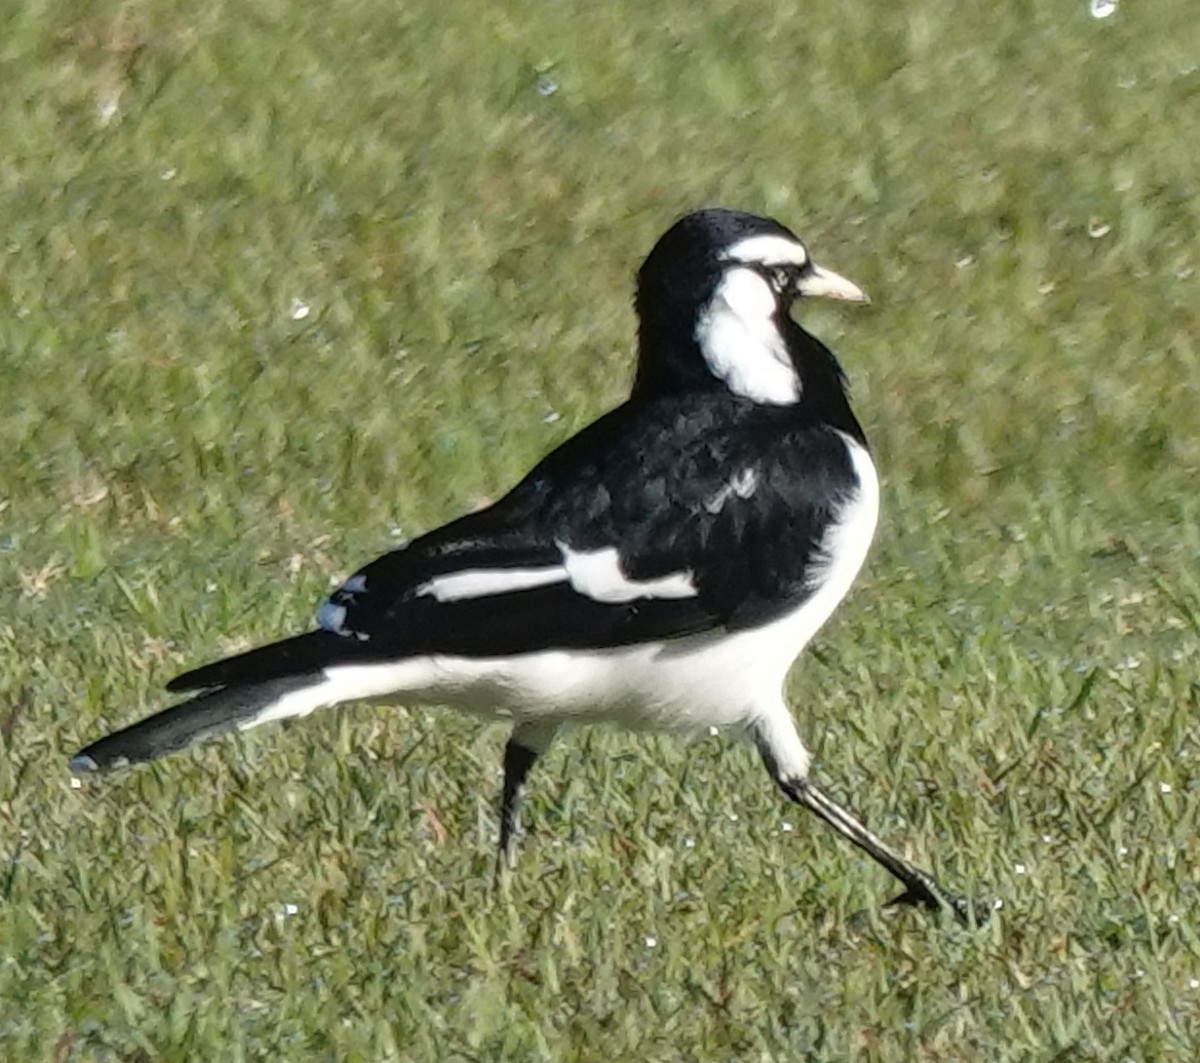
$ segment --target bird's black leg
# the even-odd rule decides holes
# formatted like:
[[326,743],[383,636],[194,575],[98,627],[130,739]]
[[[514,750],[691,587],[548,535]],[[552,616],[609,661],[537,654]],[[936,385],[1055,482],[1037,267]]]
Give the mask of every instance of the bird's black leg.
[[526,778],[533,765],[549,746],[557,727],[546,724],[521,724],[516,727],[506,744],[503,756],[504,775],[500,808],[500,825],[496,864],[497,880],[504,870],[510,870],[515,866],[517,845],[520,835],[520,808]]
[[505,747],[503,760],[504,775],[500,811],[500,825],[497,855],[497,874],[506,869],[510,870],[515,866],[516,844],[520,834],[520,808],[525,780],[539,754],[510,738]]
[[758,729],[755,736],[765,766],[783,792],[790,800],[814,813],[886,869],[905,886],[905,891],[888,904],[918,905],[934,910],[949,909],[965,925],[971,925],[972,913],[967,901],[944,890],[930,873],[910,863],[873,833],[859,820],[827,796],[807,779],[807,753],[796,766],[801,770],[787,770],[781,753],[795,753],[785,735],[776,727]]

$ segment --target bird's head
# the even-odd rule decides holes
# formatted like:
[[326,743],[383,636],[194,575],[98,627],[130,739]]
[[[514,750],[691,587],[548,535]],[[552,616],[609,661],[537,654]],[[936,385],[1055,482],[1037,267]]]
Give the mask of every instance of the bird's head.
[[821,296],[859,302],[869,301],[862,289],[844,277],[813,262],[800,238],[774,219],[712,207],[684,216],[661,237],[639,270],[636,305],[640,321],[639,388],[652,383],[680,384],[703,372],[740,395],[768,405],[788,405],[797,402],[803,386],[796,363],[795,336],[801,334],[788,314],[792,305],[801,296]]

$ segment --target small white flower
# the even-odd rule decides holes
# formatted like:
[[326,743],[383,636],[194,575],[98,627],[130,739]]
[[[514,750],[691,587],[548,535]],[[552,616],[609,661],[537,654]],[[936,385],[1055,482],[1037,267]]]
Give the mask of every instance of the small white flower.
[[792,832],[794,828],[792,823],[788,821],[783,821],[781,825],[781,829],[784,833],[788,833]]
[[646,947],[652,949],[656,947],[658,943],[656,937],[647,935],[645,938],[645,943]]
[[1200,989],[1200,979],[1194,978],[1194,977],[1189,979],[1189,988],[1194,990],[1196,989]]
[[177,176],[177,172],[176,168],[172,166],[168,166],[160,172],[160,179],[165,182],[168,182],[172,180]]
[[1099,239],[1105,236],[1111,232],[1111,225],[1096,217],[1092,217],[1089,221],[1087,229],[1088,235],[1094,239]]
[[1014,864],[1014,870],[1017,875],[1022,875],[1026,874],[1027,869],[1025,864],[1021,863]]
[[1169,783],[1160,783],[1160,793],[1165,794],[1170,794],[1172,791],[1172,787]]
[[690,849],[694,848],[696,843],[695,838],[690,836],[684,838],[683,844],[685,848]]
[[1092,18],[1100,20],[1105,19],[1113,15],[1116,11],[1118,5],[1116,0],[1090,0],[1089,9]]
[[308,304],[299,299],[293,299],[290,305],[289,313],[292,319],[296,321],[300,321],[305,319],[311,314],[311,309]]
[[71,776],[69,782],[71,789],[78,789],[82,788],[82,783],[80,779],[74,776]]
[[119,94],[113,93],[105,96],[97,103],[97,118],[102,126],[108,126],[119,115]]
[[543,423],[549,425],[557,422],[561,419],[561,415],[558,411],[551,410],[544,415],[543,419]]

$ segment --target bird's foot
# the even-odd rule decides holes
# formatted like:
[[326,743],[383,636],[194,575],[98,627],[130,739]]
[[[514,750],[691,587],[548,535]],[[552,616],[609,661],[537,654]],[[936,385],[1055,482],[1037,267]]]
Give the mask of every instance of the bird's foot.
[[965,926],[981,926],[986,922],[990,914],[989,909],[977,909],[965,898],[948,893],[933,885],[918,881],[909,882],[906,891],[889,901],[885,907],[904,906],[919,906],[934,911],[948,910],[953,913],[960,923]]

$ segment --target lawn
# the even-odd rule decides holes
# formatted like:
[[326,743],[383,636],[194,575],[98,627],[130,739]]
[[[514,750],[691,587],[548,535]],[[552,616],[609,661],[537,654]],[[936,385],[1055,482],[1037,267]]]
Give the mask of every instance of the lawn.
[[[0,13],[0,1034],[0,1058],[16,1061],[761,1060],[1181,1060],[1200,1058],[1200,489],[1200,61],[1193,3],[1129,0],[1101,19],[1094,4],[925,0],[904,4],[580,3],[27,0]],[[883,520],[867,572],[793,674],[789,694],[821,783],[950,887],[1002,906],[983,929],[883,905],[895,890],[885,873],[778,797],[752,750],[723,738],[672,739],[583,730],[560,742],[534,772],[522,867],[506,893],[489,888],[502,732],[444,712],[372,707],[332,712],[77,785],[64,765],[78,745],[163,706],[162,683],[181,668],[306,626],[326,588],[381,550],[505,491],[537,457],[621,399],[632,376],[632,271],[678,214],[710,202],[776,215],[875,298],[871,307],[802,306],[803,320],[841,355],[883,475]]]

